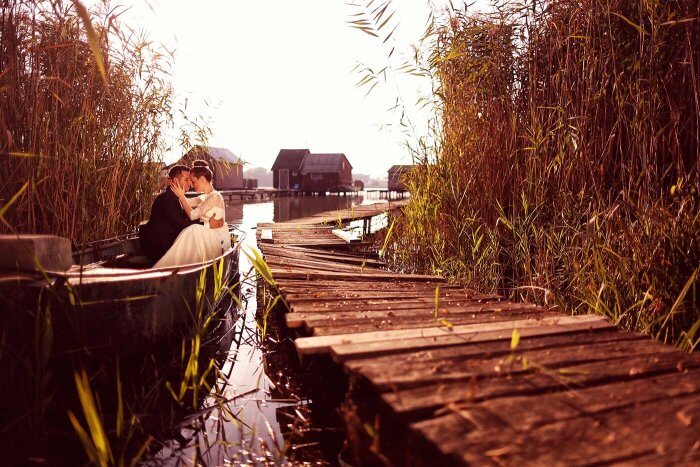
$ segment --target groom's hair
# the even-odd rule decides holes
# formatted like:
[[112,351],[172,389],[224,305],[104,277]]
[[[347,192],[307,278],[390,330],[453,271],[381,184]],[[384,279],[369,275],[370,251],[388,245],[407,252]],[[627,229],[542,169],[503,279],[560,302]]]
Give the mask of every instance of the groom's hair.
[[168,173],[168,178],[172,179],[178,176],[183,172],[189,172],[190,170],[189,166],[179,164],[171,167]]
[[209,163],[207,161],[199,159],[192,162],[192,168],[197,167],[209,167]]

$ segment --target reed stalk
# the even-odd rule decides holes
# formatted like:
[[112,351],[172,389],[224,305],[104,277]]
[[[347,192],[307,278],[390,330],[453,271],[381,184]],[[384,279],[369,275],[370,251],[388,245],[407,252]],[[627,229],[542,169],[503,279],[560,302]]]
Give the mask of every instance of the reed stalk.
[[493,14],[479,14],[467,9],[453,10],[435,20],[428,47],[419,54],[413,69],[424,70],[434,80],[438,122],[434,148],[415,144],[419,167],[407,179],[412,198],[397,226],[392,255],[400,268],[443,273],[476,289],[504,293],[515,299],[536,301],[574,313],[599,312],[625,328],[643,331],[691,351],[700,341],[700,317],[698,275],[700,260],[700,156],[700,5],[697,1],[650,2],[619,0],[562,0],[542,2],[506,0],[496,2]]
[[[7,206],[0,233],[17,232],[48,233],[66,237],[79,244],[132,231],[139,222],[148,216],[148,208],[158,186],[160,163],[165,148],[164,131],[172,122],[172,90],[168,80],[169,56],[141,34],[123,25],[119,20],[120,9],[111,9],[107,1],[90,14],[79,3],[61,0],[7,0],[0,10],[0,178],[0,206]],[[10,207],[7,202],[23,190]]]

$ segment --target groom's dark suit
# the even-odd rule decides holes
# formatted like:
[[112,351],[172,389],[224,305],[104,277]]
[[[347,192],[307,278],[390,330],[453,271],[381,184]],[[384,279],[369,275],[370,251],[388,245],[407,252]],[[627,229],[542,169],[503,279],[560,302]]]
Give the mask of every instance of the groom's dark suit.
[[175,193],[168,187],[156,197],[153,203],[150,217],[147,223],[143,224],[139,227],[139,239],[143,252],[154,262],[161,258],[173,244],[181,231],[188,226],[199,223],[199,221],[190,221],[183,210]]

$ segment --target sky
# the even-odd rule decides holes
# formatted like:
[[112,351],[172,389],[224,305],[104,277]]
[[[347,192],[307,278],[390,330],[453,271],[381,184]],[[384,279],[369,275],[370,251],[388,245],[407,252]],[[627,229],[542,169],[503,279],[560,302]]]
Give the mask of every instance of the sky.
[[[394,164],[412,162],[403,145],[407,138],[397,126],[399,114],[390,110],[399,95],[412,121],[417,127],[416,135],[423,133],[430,112],[414,106],[418,97],[430,88],[427,80],[403,75],[377,87],[365,98],[368,87],[355,88],[362,75],[351,71],[360,62],[380,68],[386,65],[389,45],[396,48],[392,63],[397,66],[423,35],[431,6],[424,0],[393,0],[390,7],[397,11],[391,22],[400,26],[387,44],[349,26],[347,22],[357,10],[347,5],[345,0],[200,0],[196,2],[180,0],[132,1],[132,7],[121,17],[125,23],[150,31],[150,37],[175,51],[172,81],[181,103],[186,99],[188,115],[204,115],[212,132],[208,145],[228,148],[253,167],[271,167],[280,148],[308,148],[313,152],[344,152],[357,172],[385,178],[387,169]],[[166,156],[166,163],[176,160],[184,150],[176,145]]]

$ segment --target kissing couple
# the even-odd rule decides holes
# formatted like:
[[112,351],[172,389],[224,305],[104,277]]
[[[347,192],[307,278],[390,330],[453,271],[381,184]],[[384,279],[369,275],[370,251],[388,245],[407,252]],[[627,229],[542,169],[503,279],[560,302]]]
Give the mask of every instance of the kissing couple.
[[[169,184],[154,200],[148,222],[139,226],[139,239],[143,252],[155,263],[153,267],[158,268],[198,263],[216,258],[231,247],[231,239],[225,219],[225,206],[223,197],[212,185],[213,173],[206,161],[196,160],[191,168],[185,165],[176,165],[170,168],[168,175]],[[185,195],[191,185],[199,195],[189,198]]]

